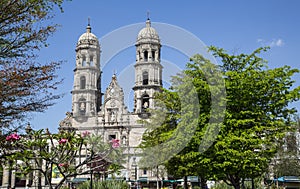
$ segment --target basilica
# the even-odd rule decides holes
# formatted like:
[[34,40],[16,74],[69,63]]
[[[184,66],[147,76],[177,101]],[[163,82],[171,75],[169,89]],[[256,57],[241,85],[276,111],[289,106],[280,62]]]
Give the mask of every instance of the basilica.
[[136,44],[136,53],[132,56],[136,56],[135,69],[135,80],[133,88],[134,96],[133,102],[134,106],[133,111],[129,111],[124,102],[124,93],[122,87],[118,83],[118,79],[115,73],[112,75],[110,83],[102,93],[101,80],[102,74],[100,58],[101,53],[106,53],[101,51],[101,45],[97,37],[92,33],[90,24],[86,27],[86,32],[82,34],[79,38],[75,49],[76,53],[76,62],[74,72],[74,84],[71,92],[72,96],[72,112],[68,112],[66,118],[59,123],[59,130],[75,130],[79,133],[88,132],[97,134],[102,136],[104,141],[109,141],[113,139],[119,139],[122,147],[124,147],[127,158],[120,175],[127,180],[131,180],[135,178],[148,180],[157,177],[153,171],[144,169],[138,167],[138,170],[133,171],[133,164],[136,166],[139,159],[137,147],[141,141],[142,135],[145,130],[145,126],[138,121],[150,117],[146,109],[154,107],[154,93],[161,91],[162,83],[161,46],[160,39],[158,33],[151,25],[150,19],[147,19],[144,27],[137,33]]

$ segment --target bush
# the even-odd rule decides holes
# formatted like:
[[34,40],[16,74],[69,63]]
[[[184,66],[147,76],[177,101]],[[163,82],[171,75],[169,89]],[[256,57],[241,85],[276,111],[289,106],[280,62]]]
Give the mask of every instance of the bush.
[[202,189],[198,186],[194,186],[193,189]]
[[[103,181],[93,181],[93,189],[128,189],[130,188],[128,184],[124,181],[118,180],[107,180]],[[80,189],[90,189],[90,181],[88,181],[81,184],[76,188]]]

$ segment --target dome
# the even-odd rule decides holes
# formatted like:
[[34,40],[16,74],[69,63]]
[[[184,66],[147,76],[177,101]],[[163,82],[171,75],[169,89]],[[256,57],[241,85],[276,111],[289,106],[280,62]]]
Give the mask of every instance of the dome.
[[91,32],[91,27],[89,24],[86,29],[86,32],[82,34],[79,38],[77,43],[77,47],[81,46],[85,46],[87,45],[91,46],[96,45],[94,46],[99,46],[99,41],[97,37],[92,33]]
[[158,34],[154,28],[152,26],[151,28],[151,23],[150,19],[147,19],[146,23],[146,27],[141,30],[140,31],[137,38],[137,43],[150,43],[148,42],[156,43],[160,43],[159,35]]

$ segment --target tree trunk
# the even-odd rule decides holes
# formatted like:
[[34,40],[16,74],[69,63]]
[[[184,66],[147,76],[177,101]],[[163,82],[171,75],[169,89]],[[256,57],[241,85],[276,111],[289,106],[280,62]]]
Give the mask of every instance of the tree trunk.
[[235,185],[233,185],[234,187],[234,189],[240,189],[241,188],[239,183]]
[[244,179],[243,177],[241,184],[242,185],[242,189],[245,189],[245,184],[244,186],[245,182],[244,184]]
[[187,176],[184,176],[184,189],[188,189],[187,180]]
[[241,183],[239,178],[233,178],[235,179],[231,179],[230,181],[232,185],[234,188],[235,189],[241,189],[241,184],[243,189],[243,179]]
[[206,189],[207,187],[207,182],[206,184],[207,180],[203,177],[200,177],[201,189]]

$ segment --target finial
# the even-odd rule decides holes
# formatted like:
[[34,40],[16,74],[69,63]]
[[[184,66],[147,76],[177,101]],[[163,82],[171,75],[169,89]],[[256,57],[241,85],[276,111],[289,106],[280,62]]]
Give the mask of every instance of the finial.
[[114,70],[112,78],[114,80],[116,80],[116,71]]
[[90,19],[90,17],[88,17],[88,24],[86,30],[87,28],[87,33],[91,33]]
[[115,81],[116,77],[116,70],[114,68],[113,73],[112,79],[114,79]]
[[146,27],[149,27],[147,28],[151,27],[150,14],[149,10],[148,12],[147,10],[147,16]]

